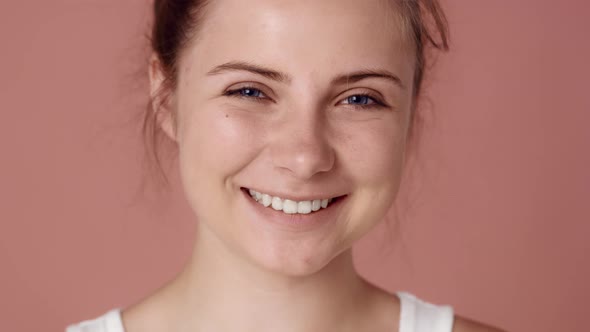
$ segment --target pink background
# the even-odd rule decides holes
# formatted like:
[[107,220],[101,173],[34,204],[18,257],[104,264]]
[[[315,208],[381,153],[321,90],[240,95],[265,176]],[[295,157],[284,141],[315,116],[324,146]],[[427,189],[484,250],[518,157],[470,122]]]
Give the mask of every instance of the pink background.
[[[587,1],[501,1],[445,0],[453,35],[452,53],[439,59],[439,66],[428,86],[433,118],[424,140],[421,188],[400,226],[402,234],[380,227],[363,240],[356,252],[360,269],[365,276],[390,290],[404,289],[432,302],[453,304],[457,313],[514,331],[587,331],[590,296],[590,163],[589,20],[590,6]],[[137,195],[141,182],[141,155],[137,115],[142,109],[144,85],[134,74],[144,61],[142,45],[148,11],[145,1],[85,0],[1,1],[0,6],[0,97],[2,120],[0,124],[0,331],[62,331],[66,324],[101,314],[112,307],[129,305],[173,276],[181,267],[191,250],[193,222],[173,174],[171,191]]]

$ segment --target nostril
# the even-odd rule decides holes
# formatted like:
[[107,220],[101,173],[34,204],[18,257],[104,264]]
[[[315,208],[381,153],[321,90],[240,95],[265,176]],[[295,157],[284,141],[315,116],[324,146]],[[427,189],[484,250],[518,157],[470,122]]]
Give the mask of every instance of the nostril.
[[274,142],[269,149],[273,165],[278,169],[285,171],[295,178],[302,180],[308,180],[320,173],[325,173],[331,171],[334,167],[336,156],[333,148],[325,139],[319,138],[313,138],[306,139],[307,134],[294,133],[289,135],[284,135],[286,138]]

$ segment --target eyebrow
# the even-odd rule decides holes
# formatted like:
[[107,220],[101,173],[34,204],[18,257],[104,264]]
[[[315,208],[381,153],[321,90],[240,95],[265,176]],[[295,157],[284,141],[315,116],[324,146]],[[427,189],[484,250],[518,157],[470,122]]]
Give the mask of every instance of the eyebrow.
[[[206,74],[210,76],[221,74],[230,71],[246,71],[257,74],[272,80],[284,83],[289,83],[292,79],[288,74],[248,62],[238,61],[231,61],[215,67]],[[361,70],[341,75],[333,79],[331,83],[334,85],[340,85],[354,83],[370,78],[379,78],[388,80],[404,90],[406,87],[398,76],[386,70],[370,69]]]
[[247,62],[236,61],[232,61],[215,67],[206,74],[210,76],[220,74],[229,71],[247,71],[256,74],[260,75],[269,79],[285,83],[291,82],[291,78],[287,74],[257,65]]
[[357,71],[339,76],[332,80],[332,84],[336,85],[340,85],[354,83],[358,82],[365,79],[372,78],[379,78],[389,80],[402,89],[406,89],[406,88],[401,79],[396,75],[386,70],[363,69],[363,70]]

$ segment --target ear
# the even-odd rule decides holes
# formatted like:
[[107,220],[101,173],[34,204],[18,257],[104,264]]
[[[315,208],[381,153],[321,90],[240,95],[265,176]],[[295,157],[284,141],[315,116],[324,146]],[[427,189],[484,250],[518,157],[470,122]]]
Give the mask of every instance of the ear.
[[167,84],[165,75],[159,57],[153,52],[149,61],[149,69],[150,92],[152,111],[155,114],[157,123],[170,139],[177,142],[176,132],[177,132],[173,98],[173,91],[166,91],[171,88]]

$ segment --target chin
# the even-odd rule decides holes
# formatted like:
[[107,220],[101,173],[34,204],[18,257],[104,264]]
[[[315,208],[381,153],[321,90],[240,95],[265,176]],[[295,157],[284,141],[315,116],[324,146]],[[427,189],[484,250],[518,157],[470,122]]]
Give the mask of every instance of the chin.
[[249,260],[263,270],[288,277],[305,277],[313,275],[330,265],[346,248],[338,250],[332,241],[327,240],[322,243],[312,243],[313,241],[292,242],[274,243],[263,245],[259,242],[256,246],[250,248],[247,253]]

